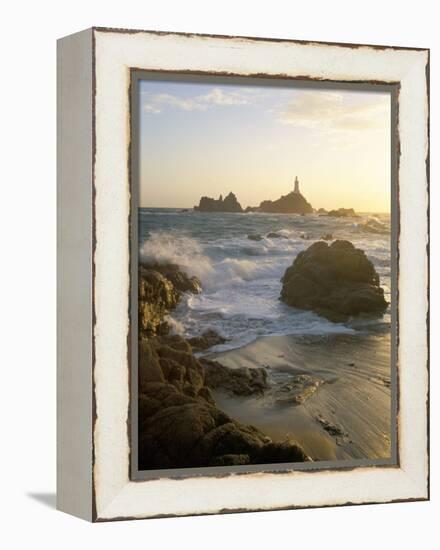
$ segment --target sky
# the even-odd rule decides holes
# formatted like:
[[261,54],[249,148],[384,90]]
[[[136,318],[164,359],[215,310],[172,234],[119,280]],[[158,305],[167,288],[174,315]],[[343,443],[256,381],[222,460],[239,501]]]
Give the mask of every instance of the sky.
[[214,197],[234,192],[242,206],[256,206],[266,199],[274,200],[292,191],[295,175],[299,178],[301,192],[315,209],[352,208],[361,212],[390,212],[391,133],[390,124],[391,99],[389,93],[268,86],[250,86],[141,80],[140,85],[140,206],[192,208],[203,195]]

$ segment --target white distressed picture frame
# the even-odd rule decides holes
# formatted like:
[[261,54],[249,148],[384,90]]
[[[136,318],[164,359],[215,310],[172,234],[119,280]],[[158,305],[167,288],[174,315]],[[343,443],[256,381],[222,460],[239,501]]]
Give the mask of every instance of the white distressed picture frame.
[[[428,329],[429,98],[429,50],[294,41],[131,31],[95,28],[61,39],[58,45],[58,495],[58,509],[92,521],[357,504],[429,499],[428,409],[429,389]],[[130,480],[130,154],[130,73],[133,68],[149,71],[170,71],[178,73],[273,77],[327,81],[394,83],[399,85],[397,132],[399,147],[398,178],[399,273],[398,281],[398,465],[393,467],[362,467],[344,470],[291,471],[279,473],[262,472],[135,481]]]

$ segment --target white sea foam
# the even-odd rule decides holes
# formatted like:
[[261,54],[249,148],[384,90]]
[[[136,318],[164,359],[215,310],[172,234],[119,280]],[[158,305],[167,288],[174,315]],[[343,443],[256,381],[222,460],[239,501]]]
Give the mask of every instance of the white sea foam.
[[164,320],[169,324],[171,334],[185,335],[185,328],[184,324],[176,319],[169,315],[167,315]]
[[[190,275],[194,275],[200,278],[205,289],[213,289],[245,281],[250,281],[273,271],[275,267],[269,263],[265,264],[247,259],[234,258],[228,257],[216,260],[208,257],[202,250],[202,246],[194,239],[187,236],[177,235],[175,233],[159,231],[152,234],[142,245],[140,249],[140,255],[141,261],[147,264],[177,264]],[[223,254],[229,254],[228,250],[223,249]]]
[[177,264],[191,276],[195,275],[204,281],[210,278],[213,272],[213,268],[210,259],[202,253],[201,247],[197,240],[183,235],[179,235],[173,232],[158,231],[151,234],[151,236],[141,245],[140,254],[141,261],[148,264]]

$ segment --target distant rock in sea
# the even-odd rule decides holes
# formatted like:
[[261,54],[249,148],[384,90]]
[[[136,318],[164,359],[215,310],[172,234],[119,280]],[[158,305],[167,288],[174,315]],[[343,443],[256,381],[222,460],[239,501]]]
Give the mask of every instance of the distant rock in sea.
[[384,297],[384,292],[379,283],[379,277],[372,263],[366,256],[363,250],[355,248],[351,242],[343,240],[336,240],[329,246],[326,242],[320,241],[314,243],[307,249],[299,253],[292,264],[285,272],[281,280],[283,284],[280,297],[287,305],[307,310],[311,310],[334,322],[344,322],[350,317],[361,313],[382,314],[386,311],[388,304]]
[[272,232],[271,232],[266,235],[267,238],[274,239],[280,238],[287,239],[288,237],[280,233]]
[[356,213],[353,208],[347,208],[349,209],[344,208],[340,208],[335,210],[330,210],[327,214],[327,216],[334,217],[359,217]]
[[244,212],[234,193],[231,192],[223,199],[222,195],[220,195],[219,199],[214,199],[209,197],[203,196],[200,200],[199,205],[194,207],[194,210],[202,212],[228,212],[239,213]]
[[272,213],[285,213],[308,214],[313,213],[313,209],[301,193],[297,192],[292,192],[286,195],[285,195],[274,201],[266,200],[261,203],[258,209],[259,212]]
[[260,241],[264,238],[259,234],[248,234],[247,237],[250,240],[256,241]]

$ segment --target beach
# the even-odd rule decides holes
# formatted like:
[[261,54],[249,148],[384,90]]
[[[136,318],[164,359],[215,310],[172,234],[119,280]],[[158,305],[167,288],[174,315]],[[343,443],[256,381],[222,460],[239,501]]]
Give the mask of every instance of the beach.
[[[255,425],[274,440],[283,440],[286,436],[295,440],[313,460],[386,459],[391,457],[391,414],[390,335],[345,335],[309,336],[288,335],[265,337],[238,349],[210,355],[211,358],[232,369],[242,367],[264,367],[268,372],[270,389],[261,396],[238,397],[219,392],[213,392],[219,408],[243,423]],[[289,393],[289,383],[294,384],[294,391]]]

